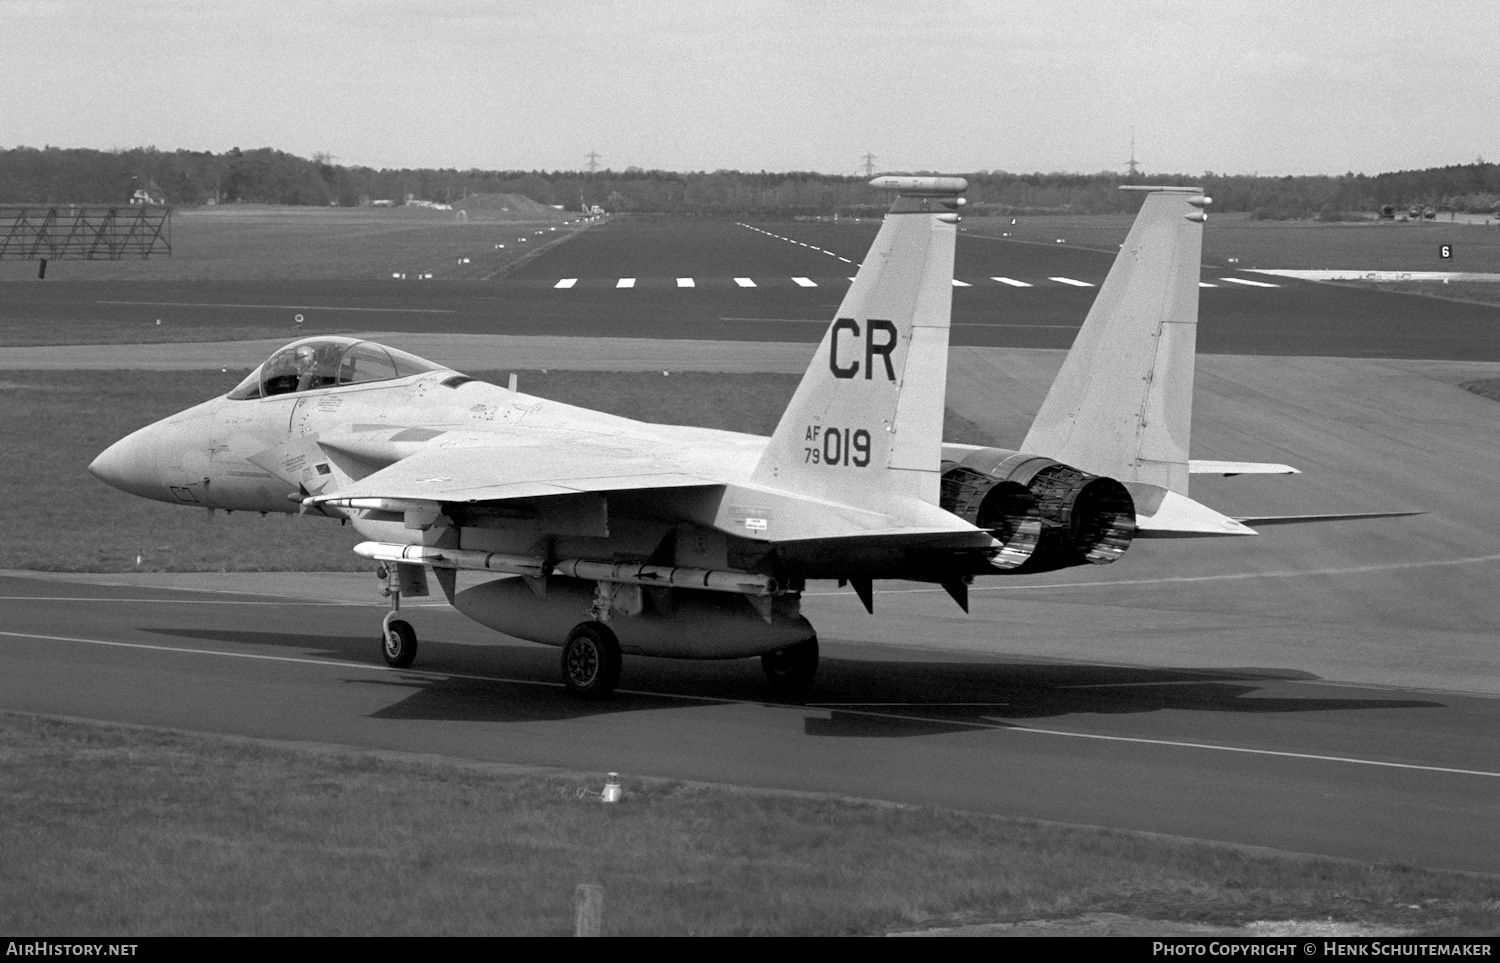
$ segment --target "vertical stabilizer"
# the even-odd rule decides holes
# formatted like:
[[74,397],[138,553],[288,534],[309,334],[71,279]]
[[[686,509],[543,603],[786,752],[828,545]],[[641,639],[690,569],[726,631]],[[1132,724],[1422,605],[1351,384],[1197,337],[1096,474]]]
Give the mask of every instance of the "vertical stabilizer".
[[899,193],[752,476],[752,483],[879,510],[900,496],[938,504],[957,212],[967,183],[963,178],[884,176],[870,183]]
[[1124,482],[1141,482],[1185,495],[1188,490],[1188,465],[1204,209],[1210,202],[1197,187],[1126,187],[1149,192],[1133,226],[1021,448]]

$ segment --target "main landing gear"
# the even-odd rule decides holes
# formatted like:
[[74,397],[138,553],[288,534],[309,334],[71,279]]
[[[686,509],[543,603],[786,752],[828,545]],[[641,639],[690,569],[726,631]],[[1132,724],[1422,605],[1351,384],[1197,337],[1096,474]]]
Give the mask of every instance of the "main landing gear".
[[801,690],[809,684],[816,673],[819,657],[818,643],[815,636],[805,641],[761,656],[762,667],[772,688],[778,691],[787,692]]
[[610,628],[601,622],[591,621],[578,624],[569,634],[563,647],[561,661],[563,677],[569,694],[577,698],[595,700],[607,698],[613,691],[620,677],[622,660],[618,639]]

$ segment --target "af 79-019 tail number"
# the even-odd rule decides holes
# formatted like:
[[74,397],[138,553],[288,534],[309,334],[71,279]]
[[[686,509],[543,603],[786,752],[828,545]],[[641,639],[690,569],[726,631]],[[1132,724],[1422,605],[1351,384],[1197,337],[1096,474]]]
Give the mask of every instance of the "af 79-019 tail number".
[[805,430],[805,463],[866,468],[870,463],[870,452],[871,436],[867,430],[809,425]]

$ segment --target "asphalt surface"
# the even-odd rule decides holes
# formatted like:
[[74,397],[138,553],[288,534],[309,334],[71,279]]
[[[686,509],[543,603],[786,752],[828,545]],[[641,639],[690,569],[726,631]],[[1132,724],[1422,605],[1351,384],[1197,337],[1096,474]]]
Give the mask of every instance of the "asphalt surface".
[[[414,670],[386,670],[374,649],[380,612],[369,576],[0,577],[0,708],[260,737],[892,799],[1367,859],[1500,872],[1500,848],[1487,844],[1500,811],[1500,673],[1493,642],[1500,633],[1500,504],[1493,497],[1500,408],[1455,386],[1466,378],[1496,376],[1495,310],[1293,281],[1277,288],[1205,289],[1193,456],[1293,463],[1305,472],[1289,478],[1194,479],[1194,496],[1232,515],[1423,510],[1412,517],[1265,529],[1260,538],[1140,542],[1115,566],[984,582],[966,616],[941,593],[899,583],[877,587],[875,617],[831,586],[816,587],[806,605],[824,643],[821,676],[802,704],[769,700],[757,664],[628,659],[620,698],[601,706],[568,701],[557,682],[557,649],[506,641],[440,605],[408,607],[424,645]],[[862,252],[858,225],[760,225],[822,252],[734,224],[689,222],[680,230],[617,237],[595,228],[490,284],[252,286],[6,285],[0,321],[88,315],[106,303],[220,300],[209,315],[244,322],[239,303],[295,305],[299,292],[427,354],[474,358],[485,344],[501,355],[524,342],[486,338],[473,300],[557,337],[527,342],[533,366],[797,370],[806,346],[753,343],[774,337],[804,344],[818,335],[838,302],[836,284],[739,287],[734,276],[836,278],[811,267]],[[1076,302],[1075,329],[1093,293],[1066,285],[978,286],[982,277],[1102,279],[1110,258],[1096,252],[960,241],[960,272],[977,280],[955,292],[955,318],[1024,318],[1025,328],[986,327],[1010,349],[963,347],[952,352],[949,404],[1002,439],[1019,439],[1062,354],[1013,349],[1059,335],[1043,322]],[[704,294],[809,320],[781,326],[692,320]],[[66,363],[66,349],[4,349],[15,364]],[[192,366],[221,356],[200,345],[174,362]],[[1246,350],[1210,347],[1214,327]],[[608,280],[630,275],[640,286],[621,290]],[[552,277],[579,279],[571,290],[549,286]],[[1005,249],[1003,270],[984,259]]]
[[[1496,699],[1320,682],[1290,668],[1179,669],[1033,659],[844,642],[859,634],[851,599],[828,596],[809,605],[825,633],[822,679],[803,704],[768,700],[757,664],[628,659],[620,696],[605,704],[578,704],[560,691],[556,648],[500,641],[444,607],[416,608],[410,613],[426,637],[417,668],[389,671],[376,656],[379,606],[7,577],[0,580],[9,618],[0,652],[5,708],[292,741],[322,742],[486,760],[826,792],[1214,839],[1338,856],[1488,871],[1500,871],[1500,853],[1473,843],[1493,832],[1500,706]],[[969,623],[976,642],[989,634],[983,623]]]
[[[794,342],[816,342],[834,313],[876,229],[872,223],[793,222],[751,226],[728,221],[683,219],[609,221],[580,232],[510,273],[484,280],[82,282],[62,279],[0,282],[0,331],[62,321],[211,326],[290,326],[294,315],[303,314],[307,331],[330,328],[409,332]],[[1200,311],[1199,350],[1210,353],[1500,361],[1500,309],[1239,272],[1205,269]],[[955,275],[969,286],[954,289],[954,345],[1066,349],[1098,290],[1052,280],[1058,277],[1098,286],[1114,255],[1096,250],[960,234]],[[1023,288],[992,280],[997,276],[1031,285]],[[753,279],[755,287],[741,287],[735,278]]]

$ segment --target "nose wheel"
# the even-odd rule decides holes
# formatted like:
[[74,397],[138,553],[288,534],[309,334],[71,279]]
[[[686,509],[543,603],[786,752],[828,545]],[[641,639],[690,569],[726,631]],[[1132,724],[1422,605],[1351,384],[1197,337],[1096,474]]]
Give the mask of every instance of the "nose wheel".
[[418,643],[416,634],[412,626],[405,620],[394,617],[397,613],[394,609],[383,622],[382,635],[382,656],[388,665],[395,668],[406,668],[412,664],[416,656]]

